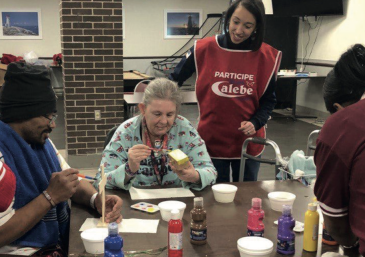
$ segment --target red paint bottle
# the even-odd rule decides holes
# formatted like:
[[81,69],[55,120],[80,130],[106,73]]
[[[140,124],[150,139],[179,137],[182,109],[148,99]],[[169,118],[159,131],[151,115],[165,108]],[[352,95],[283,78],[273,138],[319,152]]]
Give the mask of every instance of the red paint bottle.
[[182,237],[183,233],[183,226],[182,222],[179,218],[180,214],[179,210],[175,209],[171,211],[171,220],[169,221],[168,228],[168,257],[182,257],[183,255]]
[[248,212],[247,234],[249,236],[253,236],[264,237],[264,228],[263,220],[265,215],[263,210],[261,208],[261,202],[262,202],[260,198],[253,198],[252,201],[252,207]]

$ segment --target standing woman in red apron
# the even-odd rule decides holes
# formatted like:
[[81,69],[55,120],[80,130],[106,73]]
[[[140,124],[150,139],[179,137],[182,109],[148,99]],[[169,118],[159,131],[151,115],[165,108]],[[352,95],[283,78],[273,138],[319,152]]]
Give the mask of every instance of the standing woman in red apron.
[[[185,80],[192,76],[196,71],[196,92],[200,116],[198,132],[205,141],[209,153],[218,172],[217,182],[230,182],[230,170],[232,170],[233,181],[238,181],[242,144],[249,137],[266,137],[265,126],[276,103],[275,89],[276,83],[276,76],[281,60],[281,52],[263,42],[265,9],[261,0],[237,0],[227,9],[224,26],[224,34],[199,40],[195,44],[177,66],[169,78],[177,82],[181,86]],[[247,159],[245,168],[244,181],[256,181],[260,163]],[[247,153],[257,157],[261,156],[264,146],[250,143],[247,149]]]

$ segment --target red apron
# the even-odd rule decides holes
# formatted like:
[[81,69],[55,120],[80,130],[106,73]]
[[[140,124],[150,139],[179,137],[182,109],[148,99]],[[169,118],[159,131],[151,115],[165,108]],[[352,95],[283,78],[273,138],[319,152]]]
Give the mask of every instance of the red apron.
[[[275,76],[279,67],[281,58],[281,52],[264,43],[258,51],[242,50],[230,50],[219,47],[216,37],[212,37],[200,40],[195,43],[195,57],[197,78],[196,83],[196,91],[200,115],[200,119],[198,127],[198,131],[201,137],[205,140],[209,154],[213,158],[239,159],[241,155],[242,144],[247,138],[242,131],[238,130],[242,121],[249,121],[259,107],[259,100],[266,90],[272,77]],[[250,143],[247,148],[247,153],[257,157],[262,153],[264,146]],[[263,127],[252,136],[266,138],[265,128]]]

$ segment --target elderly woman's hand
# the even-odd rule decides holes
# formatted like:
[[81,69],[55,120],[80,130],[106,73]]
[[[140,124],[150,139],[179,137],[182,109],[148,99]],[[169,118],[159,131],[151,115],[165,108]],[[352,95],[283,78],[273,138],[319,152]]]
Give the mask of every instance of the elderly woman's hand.
[[171,168],[173,172],[175,172],[182,181],[193,183],[200,183],[200,176],[198,171],[196,171],[194,167],[190,161],[189,161],[187,165],[185,165],[185,168],[181,169],[180,170],[176,164],[177,163],[170,162],[169,165]]
[[129,166],[132,172],[134,173],[138,171],[140,167],[140,162],[148,157],[151,153],[151,151],[149,147],[145,145],[139,144],[140,145],[135,145],[129,149],[128,154],[128,158]]

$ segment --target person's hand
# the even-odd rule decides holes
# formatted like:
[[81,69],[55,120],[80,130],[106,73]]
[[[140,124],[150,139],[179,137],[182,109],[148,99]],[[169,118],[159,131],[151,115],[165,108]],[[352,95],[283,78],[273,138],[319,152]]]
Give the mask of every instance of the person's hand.
[[254,135],[256,132],[254,125],[250,122],[248,121],[244,121],[242,122],[241,123],[241,127],[237,129],[240,130],[241,130],[245,135],[250,136]]
[[48,188],[46,190],[51,197],[55,204],[65,201],[71,198],[76,191],[79,184],[78,176],[76,175],[80,172],[78,170],[70,168],[71,169],[67,169],[60,172],[54,172],[51,177]]
[[194,167],[190,161],[188,161],[184,168],[180,169],[176,163],[177,162],[170,162],[169,165],[174,173],[176,173],[179,178],[183,181],[193,183],[199,183],[200,181],[200,176],[198,171],[196,171]]
[[140,167],[140,162],[148,157],[151,153],[151,151],[149,147],[145,145],[139,144],[140,145],[135,145],[129,149],[128,154],[128,158],[129,166],[132,172],[134,173],[138,171]]
[[[121,198],[115,195],[106,195],[105,198],[105,222],[108,223],[115,222],[120,223],[122,219],[121,211],[122,205],[123,202]],[[100,193],[95,199],[95,206],[98,212],[102,215],[102,201]]]

